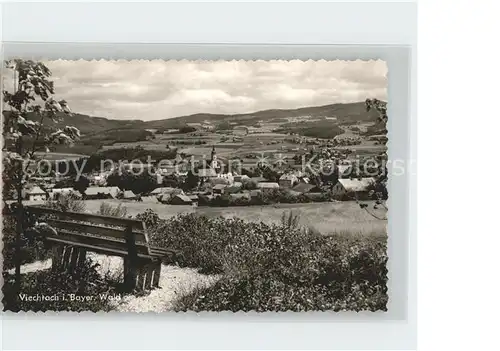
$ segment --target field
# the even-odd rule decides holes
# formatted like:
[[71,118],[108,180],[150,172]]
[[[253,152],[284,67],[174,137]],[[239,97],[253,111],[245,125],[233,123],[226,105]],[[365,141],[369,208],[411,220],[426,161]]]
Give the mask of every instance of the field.
[[46,153],[40,152],[35,152],[35,156],[47,160],[51,161],[56,160],[68,160],[77,159],[88,156],[86,155],[73,153],[53,152]]
[[284,212],[289,211],[300,215],[300,225],[307,227],[312,227],[324,234],[335,232],[348,232],[353,234],[370,235],[386,235],[387,221],[378,220],[371,216],[353,202],[318,203],[296,204],[283,204],[264,206],[234,207],[197,207],[177,205],[166,205],[157,203],[137,202],[130,202],[119,200],[86,200],[87,211],[96,213],[103,201],[115,205],[121,203],[128,209],[128,214],[134,216],[150,208],[159,214],[160,218],[168,218],[181,213],[190,213],[194,212],[212,217],[221,216],[227,218],[237,217],[246,221],[262,221],[268,224],[279,223]]

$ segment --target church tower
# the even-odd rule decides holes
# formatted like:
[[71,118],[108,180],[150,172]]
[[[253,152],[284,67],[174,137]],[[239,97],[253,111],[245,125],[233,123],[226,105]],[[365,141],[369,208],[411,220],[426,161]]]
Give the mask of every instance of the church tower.
[[215,146],[213,146],[211,153],[211,162],[213,162],[217,160],[216,149],[215,151]]
[[218,174],[220,171],[220,165],[218,160],[217,159],[216,150],[215,152],[215,147],[214,145],[211,152],[211,156],[210,167],[213,168]]

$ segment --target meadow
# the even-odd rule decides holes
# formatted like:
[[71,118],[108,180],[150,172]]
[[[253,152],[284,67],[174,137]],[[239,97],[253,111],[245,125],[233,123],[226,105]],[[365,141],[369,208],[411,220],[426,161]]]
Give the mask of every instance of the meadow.
[[116,206],[121,203],[126,208],[129,215],[134,216],[147,210],[151,209],[158,214],[160,218],[167,219],[180,214],[194,213],[212,218],[218,217],[235,218],[250,222],[257,222],[261,221],[267,224],[280,224],[284,212],[291,212],[300,216],[300,225],[308,228],[312,228],[324,234],[341,233],[359,234],[365,236],[385,236],[387,232],[387,221],[379,220],[371,216],[354,202],[309,203],[297,204],[280,204],[264,206],[232,207],[193,207],[189,205],[168,205],[157,203],[128,201],[112,199],[108,200],[89,200],[85,201],[87,211],[96,213],[103,202]]

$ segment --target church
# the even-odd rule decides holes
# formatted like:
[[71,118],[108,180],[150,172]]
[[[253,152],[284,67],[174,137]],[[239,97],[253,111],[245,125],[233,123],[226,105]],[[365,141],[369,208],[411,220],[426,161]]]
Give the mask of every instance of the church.
[[229,172],[225,173],[223,164],[217,157],[215,146],[213,146],[208,164],[208,168],[202,168],[198,170],[198,175],[202,184],[207,181],[213,184],[232,184],[234,181],[233,173]]
[[217,155],[216,153],[215,146],[213,146],[211,153],[211,155],[209,167],[214,170],[218,174],[221,172],[222,168],[221,162],[217,159]]

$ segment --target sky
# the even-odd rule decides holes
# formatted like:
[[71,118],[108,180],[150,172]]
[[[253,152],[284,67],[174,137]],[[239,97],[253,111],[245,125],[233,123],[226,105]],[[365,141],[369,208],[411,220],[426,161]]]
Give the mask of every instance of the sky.
[[315,61],[285,60],[265,61],[164,61],[160,60],[110,61],[72,61],[58,60],[45,62],[52,72],[57,99],[66,99],[74,112],[115,119],[130,119],[153,120],[199,113],[222,113],[226,114],[245,113],[268,109],[284,109],[340,103],[364,101],[367,97],[387,100],[387,67],[384,61]]

